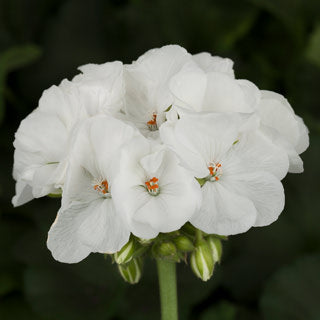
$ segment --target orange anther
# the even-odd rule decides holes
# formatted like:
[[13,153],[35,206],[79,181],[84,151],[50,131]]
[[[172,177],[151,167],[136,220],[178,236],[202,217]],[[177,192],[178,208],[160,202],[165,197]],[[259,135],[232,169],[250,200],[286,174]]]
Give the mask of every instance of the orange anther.
[[156,114],[153,114],[152,119],[146,123],[149,125],[156,125],[157,124],[156,120],[157,116]]
[[107,194],[108,192],[109,187],[108,184],[107,180],[104,180],[102,181],[97,184],[93,186],[94,190],[95,190],[102,193],[103,194]]

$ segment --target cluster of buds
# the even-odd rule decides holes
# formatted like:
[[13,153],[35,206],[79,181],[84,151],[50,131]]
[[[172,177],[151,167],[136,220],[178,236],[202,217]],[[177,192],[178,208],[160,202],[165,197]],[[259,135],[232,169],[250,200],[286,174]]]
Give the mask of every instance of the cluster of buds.
[[190,262],[191,268],[195,275],[204,281],[209,280],[213,275],[215,264],[221,260],[222,250],[221,240],[225,240],[226,237],[206,234],[195,228],[190,223],[186,223],[179,231],[163,234],[159,234],[156,239],[146,240],[131,236],[127,244],[118,252],[113,255],[113,260],[117,263],[120,274],[127,283],[134,284],[140,280],[142,273],[143,260],[146,254],[156,259],[163,259],[175,262],[183,261],[186,263]]

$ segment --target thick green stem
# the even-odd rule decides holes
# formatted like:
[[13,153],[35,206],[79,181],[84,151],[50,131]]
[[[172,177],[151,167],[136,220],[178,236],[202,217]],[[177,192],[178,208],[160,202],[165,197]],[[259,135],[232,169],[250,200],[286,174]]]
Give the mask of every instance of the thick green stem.
[[162,259],[157,259],[158,274],[159,282],[160,293],[161,309],[161,320],[178,320],[177,292],[176,271],[176,263],[174,262]]

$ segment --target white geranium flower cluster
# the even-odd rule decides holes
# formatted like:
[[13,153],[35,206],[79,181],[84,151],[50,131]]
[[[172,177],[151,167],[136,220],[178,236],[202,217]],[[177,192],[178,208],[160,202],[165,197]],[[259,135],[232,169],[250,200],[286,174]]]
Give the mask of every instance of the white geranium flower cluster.
[[203,53],[192,55],[180,46],[170,45],[149,51],[131,64],[125,65],[118,61],[100,65],[90,64],[80,67],[81,73],[69,81],[64,79],[59,86],[52,86],[43,93],[38,106],[21,124],[15,136],[14,177],[17,182],[13,203],[16,207],[41,196],[62,193],[61,207],[49,232],[47,244],[55,259],[70,263],[79,262],[92,252],[117,253],[129,240],[130,234],[143,239],[154,239],[158,234],[176,231],[188,222],[205,233],[223,235],[231,235],[247,231],[251,227],[268,225],[276,220],[284,207],[284,193],[281,181],[288,172],[303,172],[303,163],[299,156],[308,146],[308,131],[301,118],[296,115],[287,100],[282,96],[273,92],[260,90],[249,80],[235,79],[232,60]]

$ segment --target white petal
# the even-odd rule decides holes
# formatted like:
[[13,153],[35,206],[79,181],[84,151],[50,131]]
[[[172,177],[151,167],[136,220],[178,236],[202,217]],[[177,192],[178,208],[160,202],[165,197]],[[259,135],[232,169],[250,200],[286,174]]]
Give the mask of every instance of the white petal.
[[54,187],[55,175],[57,167],[57,164],[50,164],[42,166],[35,171],[32,183],[32,189],[33,195],[36,199],[37,198],[44,196],[50,193],[56,193],[56,188]]
[[12,203],[15,207],[18,206],[22,205],[28,202],[33,199],[32,188],[32,187],[25,182],[21,180],[18,180],[16,183],[16,194],[12,199]]
[[231,235],[246,232],[255,222],[257,213],[252,201],[251,201],[245,197],[238,195],[229,190],[219,182],[206,182],[202,188],[203,196],[203,201],[199,213],[196,213],[189,221],[196,227],[207,233],[213,233],[221,235]]
[[230,164],[226,158],[223,164],[223,169],[226,175],[230,172],[236,172],[265,171],[273,174],[280,179],[280,180],[286,176],[289,168],[289,162],[287,152],[282,148],[274,144],[259,131],[253,131],[241,135],[238,141],[229,152],[231,158]]
[[172,97],[168,88],[168,82],[173,75],[180,71],[184,64],[192,61],[191,56],[182,47],[175,45],[170,45],[157,49],[153,49],[147,52],[136,61],[131,64],[125,66],[126,74],[126,92],[127,96],[126,107],[126,112],[134,116],[139,117],[143,116],[147,110],[151,109],[151,111],[165,111],[172,103]]
[[24,150],[35,153],[40,153],[45,162],[57,162],[64,157],[67,146],[68,133],[64,124],[60,121],[58,117],[42,112],[38,109],[21,122],[20,126],[15,136],[15,140],[14,144],[15,148]]
[[227,185],[233,192],[249,199],[253,202],[258,214],[254,226],[266,226],[277,220],[284,207],[284,191],[281,182],[274,176],[266,172],[251,172],[246,173],[242,173],[230,175],[223,180],[223,184]]
[[92,252],[117,252],[129,240],[129,233],[123,224],[118,221],[119,217],[113,212],[112,204],[106,204],[105,202],[113,201],[108,199],[100,199],[87,204],[85,203],[72,203],[67,207],[60,210],[56,220],[49,231],[47,244],[54,258],[59,261],[69,263],[75,263],[81,261]]
[[72,81],[78,86],[85,107],[89,115],[94,115],[102,112],[115,114],[114,113],[119,111],[123,106],[124,85],[123,72],[123,66],[120,60],[99,65],[97,64],[88,64],[77,68],[82,71],[82,74],[75,76]]
[[261,122],[265,125],[275,129],[281,134],[283,138],[287,140],[295,149],[299,154],[303,152],[308,147],[309,143],[308,134],[308,130],[304,124],[301,118],[295,115],[292,108],[286,99],[282,96],[273,92],[267,91],[262,91],[262,99],[258,109],[258,113],[261,119]]
[[[253,111],[256,106],[252,104],[258,99],[255,97],[257,90],[255,90],[253,85],[249,86],[245,86],[243,80],[235,80],[226,75],[222,73],[212,72],[207,74],[207,78],[208,76],[206,93],[202,105],[202,111],[229,112],[241,112],[248,113]],[[255,96],[253,99],[251,95]]]
[[221,72],[226,74],[233,78],[234,78],[233,62],[232,60],[228,58],[224,58],[217,56],[213,56],[209,53],[207,52],[203,52],[198,54],[193,55],[194,60],[204,71],[209,72],[213,71],[216,72]]
[[195,67],[194,70],[184,69],[171,78],[170,85],[170,89],[172,93],[175,97],[174,105],[176,105],[200,112],[207,87],[207,77],[205,73],[201,70]]
[[295,116],[296,119],[298,123],[299,133],[299,138],[295,147],[296,150],[298,154],[300,154],[302,153],[308,148],[309,144],[309,131],[304,122],[302,118],[298,116]]
[[125,224],[115,210],[112,199],[106,199],[97,204],[96,208],[92,208],[79,227],[79,233],[80,241],[85,245],[89,246],[93,251],[91,252],[112,253],[119,251],[129,240],[130,233]]
[[292,144],[283,136],[279,133],[276,129],[262,125],[261,125],[259,130],[265,135],[267,136],[267,137],[272,143],[286,151],[289,161],[289,172],[294,173],[299,173],[303,172],[303,163],[297,152]]

